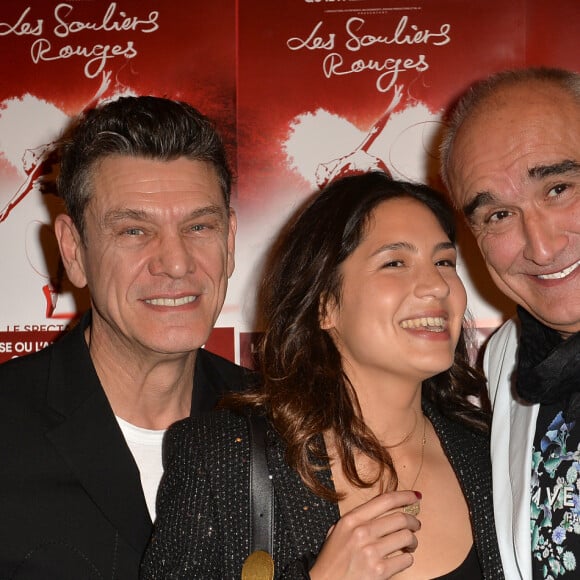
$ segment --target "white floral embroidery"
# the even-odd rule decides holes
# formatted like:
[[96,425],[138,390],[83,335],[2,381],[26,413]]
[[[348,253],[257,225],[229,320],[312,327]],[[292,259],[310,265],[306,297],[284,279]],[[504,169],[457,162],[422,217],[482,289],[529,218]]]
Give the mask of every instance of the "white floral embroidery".
[[[553,580],[577,569],[576,558],[572,552],[566,549],[566,542],[569,535],[580,535],[580,448],[571,451],[567,450],[567,440],[575,422],[565,423],[561,411],[551,423],[540,444],[540,450],[533,449],[532,460],[532,488],[531,517],[532,551],[533,558],[540,563],[542,576],[546,580]],[[551,485],[546,488],[540,488],[540,477],[551,480]]]

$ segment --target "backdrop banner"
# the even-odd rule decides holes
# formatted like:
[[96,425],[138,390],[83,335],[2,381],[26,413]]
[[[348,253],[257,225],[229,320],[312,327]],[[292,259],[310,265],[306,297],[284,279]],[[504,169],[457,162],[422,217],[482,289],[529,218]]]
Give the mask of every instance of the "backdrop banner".
[[[207,2],[140,0],[7,1],[0,7],[0,73],[0,227],[1,261],[0,362],[41,349],[52,341],[91,304],[86,292],[73,288],[64,275],[52,227],[55,215],[63,209],[48,178],[54,170],[51,148],[71,119],[81,111],[118,96],[150,94],[187,101],[213,119],[224,137],[237,178],[233,201],[239,220],[235,273],[231,280],[226,303],[207,347],[233,360],[250,364],[255,334],[255,293],[265,253],[291,214],[320,187],[351,170],[381,169],[397,179],[423,181],[441,190],[437,152],[444,112],[472,82],[499,70],[530,65],[560,66],[580,71],[577,31],[580,4],[574,0],[537,1],[391,0],[214,0]],[[515,309],[494,287],[471,237],[463,228],[460,233],[460,273],[468,289],[468,305],[480,342]]]

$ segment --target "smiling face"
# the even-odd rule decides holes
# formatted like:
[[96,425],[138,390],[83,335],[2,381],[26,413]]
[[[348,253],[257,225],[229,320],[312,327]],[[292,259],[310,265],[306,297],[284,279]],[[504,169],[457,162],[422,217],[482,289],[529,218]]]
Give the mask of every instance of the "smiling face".
[[503,89],[491,100],[483,105],[458,131],[450,161],[450,185],[455,202],[463,208],[494,281],[503,292],[542,322],[564,335],[580,331],[580,104],[559,88],[535,81]]
[[342,282],[340,305],[330,305],[322,319],[321,327],[329,331],[343,359],[345,370],[353,382],[364,382],[366,377],[379,376],[416,384],[449,368],[453,364],[455,348],[460,335],[466,303],[466,293],[455,269],[456,251],[431,210],[415,199],[399,198],[383,202],[374,210],[362,241],[340,267]]
[[88,284],[93,307],[91,338],[117,351],[140,357],[188,354],[198,348],[207,340],[223,304],[228,280],[234,269],[235,214],[228,212],[213,166],[204,162],[185,159],[162,161],[114,155],[101,161],[94,172],[92,197],[85,211],[86,224],[84,244],[69,218],[60,215],[55,225],[67,271],[72,282],[79,287]]

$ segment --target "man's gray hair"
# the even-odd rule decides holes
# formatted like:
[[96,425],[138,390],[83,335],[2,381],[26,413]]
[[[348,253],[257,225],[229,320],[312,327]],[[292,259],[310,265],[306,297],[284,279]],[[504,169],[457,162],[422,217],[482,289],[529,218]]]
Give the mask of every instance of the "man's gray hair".
[[450,186],[449,177],[449,166],[454,142],[458,131],[468,117],[473,113],[488,99],[501,89],[515,85],[524,84],[531,82],[548,83],[560,88],[569,94],[580,103],[580,74],[567,70],[555,68],[532,67],[522,69],[508,70],[496,73],[484,80],[478,82],[471,86],[452,109],[448,117],[448,121],[440,147],[440,168],[442,180],[449,191]]
[[223,194],[225,205],[229,209],[232,177],[223,143],[212,122],[189,104],[153,96],[123,97],[99,106],[78,117],[70,130],[61,141],[60,171],[57,181],[59,195],[63,198],[68,212],[80,234],[84,235],[85,209],[93,194],[93,177],[103,159],[112,156],[142,157],[154,160],[169,161],[184,157],[191,160],[207,162],[214,168]]

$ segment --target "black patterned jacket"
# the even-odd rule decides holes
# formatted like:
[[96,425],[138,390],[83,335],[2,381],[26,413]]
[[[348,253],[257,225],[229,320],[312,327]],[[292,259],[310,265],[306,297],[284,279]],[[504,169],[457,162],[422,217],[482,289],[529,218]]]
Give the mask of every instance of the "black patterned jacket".
[[[243,562],[249,552],[249,449],[246,419],[227,411],[220,411],[198,420],[184,420],[173,426],[168,433],[165,444],[165,473],[157,500],[157,522],[142,568],[142,579],[149,580],[185,578],[211,580],[239,579]],[[318,498],[306,488],[297,474],[289,468],[284,458],[284,445],[273,429],[268,431],[267,460],[275,492],[275,525],[274,558],[277,578],[304,579],[303,556],[319,551],[329,529],[340,517],[337,505]],[[429,403],[424,402],[424,411],[432,423],[461,485],[468,504],[477,552],[487,580],[499,580],[503,578],[493,518],[488,438],[442,417]],[[322,481],[331,486],[329,468],[321,474]]]

